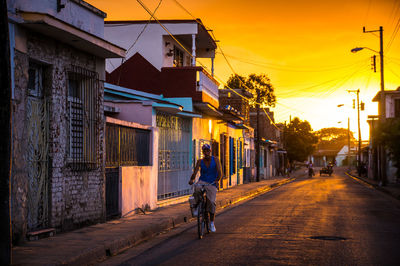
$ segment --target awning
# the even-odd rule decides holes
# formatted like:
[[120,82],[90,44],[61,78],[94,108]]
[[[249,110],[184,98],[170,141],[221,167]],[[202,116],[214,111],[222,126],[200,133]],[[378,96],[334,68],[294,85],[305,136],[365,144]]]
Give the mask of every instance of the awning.
[[232,124],[237,128],[242,129],[249,129],[251,128],[246,125],[242,123],[238,123],[230,122]]
[[275,147],[273,148],[277,147],[277,141],[270,140],[263,138],[262,137],[260,144],[268,145],[270,147]]
[[217,110],[214,106],[206,102],[197,102],[193,103],[193,106],[204,114],[214,117],[218,117],[219,118],[223,116],[223,114]]
[[176,113],[176,115],[187,117],[196,118],[202,118],[202,115],[196,113],[183,111],[181,112]]
[[153,101],[152,105],[155,109],[160,111],[172,114],[175,114],[182,111],[183,107],[175,104],[160,103],[154,102]]
[[125,49],[117,46],[99,37],[84,31],[69,24],[54,17],[47,14],[26,12],[17,12],[22,17],[24,21],[20,24],[28,28],[58,40],[71,46],[102,58],[121,58],[125,57]]

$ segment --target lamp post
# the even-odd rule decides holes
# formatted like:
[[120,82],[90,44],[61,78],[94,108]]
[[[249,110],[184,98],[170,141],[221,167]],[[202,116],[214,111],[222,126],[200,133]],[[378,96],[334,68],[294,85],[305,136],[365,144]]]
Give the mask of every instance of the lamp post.
[[[363,33],[368,33],[379,32],[380,44],[380,52],[376,51],[367,47],[357,47],[352,49],[351,52],[355,53],[364,49],[367,49],[379,54],[380,56],[380,95],[379,112],[379,116],[380,124],[384,123],[386,116],[386,107],[384,91],[384,67],[383,44],[383,28],[381,25],[378,30],[366,31],[364,26],[363,29]],[[378,173],[380,181],[382,185],[386,185],[386,153],[381,144],[378,148],[379,160],[379,165],[380,165]]]
[[[361,137],[360,118],[360,105],[359,96],[360,90],[358,89],[356,90],[348,90],[349,94],[351,92],[353,92],[357,94],[357,109],[358,127],[358,145],[357,162],[357,170],[360,177],[361,173]],[[355,106],[352,107],[355,108]]]

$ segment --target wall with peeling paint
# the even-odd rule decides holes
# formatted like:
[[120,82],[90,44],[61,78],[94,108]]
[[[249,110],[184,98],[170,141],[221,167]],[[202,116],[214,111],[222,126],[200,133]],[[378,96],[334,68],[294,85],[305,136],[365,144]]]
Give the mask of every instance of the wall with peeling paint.
[[[29,61],[42,66],[44,79],[43,84],[45,97],[49,104],[48,149],[48,220],[47,227],[53,227],[60,231],[69,230],[86,225],[104,221],[105,217],[104,167],[102,162],[98,169],[89,171],[73,171],[67,161],[67,148],[69,144],[67,134],[68,123],[67,112],[67,70],[72,64],[92,71],[100,71],[99,76],[104,75],[104,60],[100,60],[92,55],[77,50],[62,43],[36,33],[19,28],[14,60],[15,64],[15,96],[13,100],[13,153],[12,186],[12,222],[14,243],[24,241],[28,228],[28,185],[27,171],[29,164],[27,160],[28,136],[31,128],[27,126],[27,94]],[[104,128],[103,101],[104,89],[101,81],[98,98],[100,102],[99,113],[101,120],[96,129],[99,133],[99,137],[96,141],[96,145],[99,151],[100,158],[103,158],[104,150]],[[18,47],[25,47],[19,50]]]

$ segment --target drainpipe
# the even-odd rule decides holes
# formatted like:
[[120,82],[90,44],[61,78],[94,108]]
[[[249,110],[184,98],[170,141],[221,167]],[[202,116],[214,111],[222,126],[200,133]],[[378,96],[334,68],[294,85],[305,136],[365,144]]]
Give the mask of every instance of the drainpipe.
[[192,34],[192,66],[196,66],[196,35],[194,34]]
[[216,58],[212,57],[211,58],[211,74],[214,78],[214,59]]

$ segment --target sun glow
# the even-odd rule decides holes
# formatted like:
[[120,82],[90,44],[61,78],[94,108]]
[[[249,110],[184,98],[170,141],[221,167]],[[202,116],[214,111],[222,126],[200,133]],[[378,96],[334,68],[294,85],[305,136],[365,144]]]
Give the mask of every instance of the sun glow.
[[[287,3],[269,0],[240,1],[236,0],[206,0],[200,1],[178,0],[193,16],[203,19],[203,23],[212,30],[234,71],[242,76],[252,73],[267,74],[275,88],[278,104],[272,109],[276,122],[283,122],[295,117],[309,121],[314,131],[326,127],[340,127],[347,128],[347,119],[350,118],[350,128],[358,137],[357,126],[357,112],[352,107],[352,100],[356,95],[346,91],[360,89],[360,100],[364,102],[366,109],[360,113],[362,139],[369,139],[369,129],[366,116],[377,114],[377,104],[370,101],[380,89],[379,56],[376,61],[377,73],[371,71],[371,57],[375,52],[366,49],[355,53],[349,52],[356,47],[368,47],[373,50],[379,50],[379,38],[369,33],[362,33],[363,25],[368,31],[384,27],[385,75],[385,89],[394,91],[400,84],[400,38],[397,33],[400,21],[398,11],[400,2],[395,0],[372,1],[366,0],[291,1]],[[136,1],[128,0],[113,1],[103,0],[88,0],[89,3],[106,12],[108,20],[130,20],[149,19],[148,15]],[[157,17],[161,19],[193,19],[188,13],[177,5],[175,1],[164,0],[157,11]],[[233,72],[218,49],[215,61],[215,74],[225,82]],[[159,0],[149,0],[144,2],[152,11],[159,4]],[[200,60],[207,66],[211,65],[210,60]],[[338,108],[337,104],[344,104],[343,108]]]

